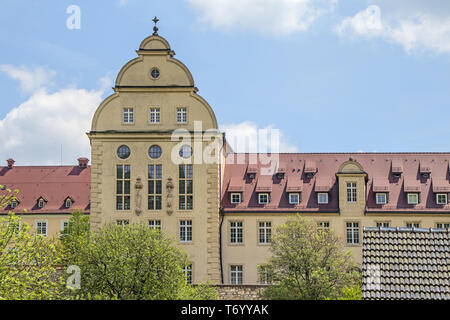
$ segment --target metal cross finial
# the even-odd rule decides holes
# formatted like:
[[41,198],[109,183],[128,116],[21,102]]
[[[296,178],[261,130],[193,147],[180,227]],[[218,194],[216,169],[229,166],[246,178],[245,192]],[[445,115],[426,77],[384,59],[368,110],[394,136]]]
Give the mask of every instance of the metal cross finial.
[[155,23],[155,26],[153,28],[153,35],[158,35],[158,27],[156,25],[159,20],[156,16],[151,20]]

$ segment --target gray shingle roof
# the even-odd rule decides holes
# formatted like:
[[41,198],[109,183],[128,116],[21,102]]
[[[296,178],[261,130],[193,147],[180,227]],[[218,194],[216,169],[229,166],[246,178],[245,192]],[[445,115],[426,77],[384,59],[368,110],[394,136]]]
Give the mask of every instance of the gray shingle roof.
[[363,282],[362,289],[363,299],[425,299],[450,300],[450,229],[396,228],[373,228],[365,227],[363,233]]

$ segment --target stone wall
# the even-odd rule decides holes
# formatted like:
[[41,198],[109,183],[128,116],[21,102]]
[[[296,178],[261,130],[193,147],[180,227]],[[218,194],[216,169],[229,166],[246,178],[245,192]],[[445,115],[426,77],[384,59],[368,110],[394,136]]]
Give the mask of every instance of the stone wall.
[[219,300],[257,300],[261,299],[259,294],[268,286],[264,285],[216,285],[219,295]]

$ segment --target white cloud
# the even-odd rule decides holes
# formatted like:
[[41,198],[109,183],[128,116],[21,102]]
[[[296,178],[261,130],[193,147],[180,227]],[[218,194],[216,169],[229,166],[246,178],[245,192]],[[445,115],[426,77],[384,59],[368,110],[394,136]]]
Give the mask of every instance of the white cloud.
[[[100,88],[95,90],[80,89],[72,87],[61,89],[55,92],[51,93],[42,81],[38,87],[35,82],[31,81],[35,86],[35,90],[27,100],[7,113],[5,117],[0,120],[0,159],[14,158],[17,165],[60,164],[61,144],[63,156],[63,164],[74,164],[79,156],[90,157],[90,149],[89,140],[85,133],[90,130],[90,125],[93,114],[100,103],[106,87],[107,78],[102,78],[99,83]],[[23,74],[23,79],[29,79],[33,74]],[[55,71],[50,71],[42,77],[54,75]]]
[[248,29],[262,33],[279,34],[288,34],[307,30],[314,21],[321,16],[334,10],[334,7],[338,0],[188,0],[192,7],[199,11],[200,15],[200,21],[204,23],[209,24],[218,29]]
[[245,121],[240,123],[225,124],[220,127],[221,131],[224,131],[227,141],[235,152],[246,152],[255,153],[260,152],[265,153],[276,152],[291,153],[298,152],[297,146],[288,141],[279,129],[275,129],[273,125],[268,126],[264,128],[258,128],[257,124],[249,121]]
[[371,5],[366,9],[359,12],[354,16],[346,18],[338,25],[335,27],[335,31],[341,36],[346,37],[363,37],[368,39],[379,38],[401,45],[405,51],[409,53],[414,50],[427,50],[442,53],[450,53],[450,14],[445,15],[441,14],[432,13],[432,11],[412,11],[410,10],[402,15],[398,10],[383,17],[379,6],[375,5]]
[[19,67],[7,64],[2,64],[4,65],[0,65],[0,71],[5,73],[11,78],[19,81],[21,90],[25,93],[32,93],[44,87],[48,88],[53,85],[53,79],[56,75],[56,72],[42,67],[34,67],[32,68],[24,66]]

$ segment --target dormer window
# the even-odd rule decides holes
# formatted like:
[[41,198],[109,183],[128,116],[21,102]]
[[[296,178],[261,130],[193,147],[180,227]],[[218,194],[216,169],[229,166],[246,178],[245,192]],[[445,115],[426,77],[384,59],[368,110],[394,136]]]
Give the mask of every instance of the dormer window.
[[417,193],[407,193],[407,203],[410,204],[418,204],[419,202],[419,194]]
[[426,179],[430,177],[431,169],[430,165],[427,163],[420,163],[420,173],[422,177]]
[[65,208],[69,208],[71,207],[73,202],[71,198],[67,198],[65,201]]
[[230,202],[233,204],[238,204],[242,202],[242,198],[241,193],[231,193],[230,196]]
[[318,192],[317,197],[318,204],[328,204],[329,200],[328,197],[328,193],[319,193]]
[[17,207],[18,205],[18,201],[17,200],[13,200],[12,202],[11,200],[10,207],[12,209],[13,209]]
[[309,179],[312,179],[317,171],[317,167],[315,162],[311,161],[306,161],[305,165],[304,174],[305,172],[305,177]]
[[269,193],[258,193],[258,203],[261,204],[268,204],[270,200]]
[[37,204],[38,208],[43,208],[45,205],[46,201],[45,199],[41,197],[41,198],[38,199]]
[[249,166],[247,169],[247,177],[250,179],[254,179],[256,176],[256,174],[258,170],[258,168],[253,166]]
[[289,193],[289,204],[298,204],[300,201],[300,194],[298,193]]
[[376,193],[375,198],[376,196],[376,204],[386,204],[387,202],[387,193]]
[[446,193],[437,193],[436,196],[436,202],[437,204],[446,205],[448,202],[448,194]]

